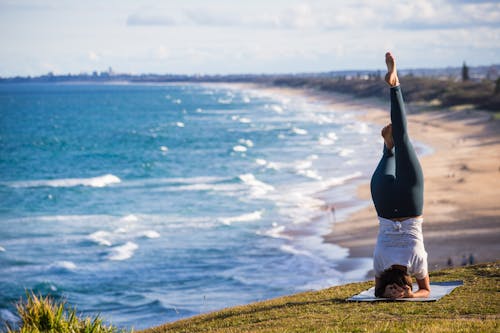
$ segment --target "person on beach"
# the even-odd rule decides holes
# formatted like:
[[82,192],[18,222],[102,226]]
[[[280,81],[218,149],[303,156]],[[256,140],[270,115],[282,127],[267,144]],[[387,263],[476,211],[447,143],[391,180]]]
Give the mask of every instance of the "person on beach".
[[[405,108],[396,68],[394,56],[389,52],[384,55],[388,70],[384,80],[390,85],[391,112],[390,110],[391,123],[384,127],[381,133],[384,139],[383,155],[371,179],[371,194],[379,221],[379,231],[374,254],[375,288],[375,296],[387,298],[415,298],[428,297],[430,293],[430,283],[427,264],[427,254],[424,247],[422,231],[423,189],[423,175],[421,167],[408,135]],[[412,291],[412,281],[411,274],[415,276],[418,286],[418,291]]]

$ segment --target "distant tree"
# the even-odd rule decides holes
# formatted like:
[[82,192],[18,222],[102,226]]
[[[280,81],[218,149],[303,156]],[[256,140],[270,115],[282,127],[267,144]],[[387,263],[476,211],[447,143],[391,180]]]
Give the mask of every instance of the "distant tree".
[[464,60],[462,68],[462,81],[468,81],[470,79],[469,74],[469,69]]
[[495,95],[500,94],[500,77],[498,78],[497,79],[495,85]]

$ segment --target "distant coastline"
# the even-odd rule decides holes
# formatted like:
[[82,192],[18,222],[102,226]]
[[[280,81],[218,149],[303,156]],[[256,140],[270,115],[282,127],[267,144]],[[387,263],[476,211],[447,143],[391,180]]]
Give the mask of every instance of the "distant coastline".
[[[151,74],[123,74],[115,73],[110,67],[109,71],[78,74],[68,74],[62,75],[50,73],[39,76],[16,77],[0,78],[0,84],[27,83],[120,84],[150,83],[156,84],[173,83],[250,83],[273,86],[313,90],[325,92],[342,93],[350,94],[356,97],[373,97],[384,96],[385,85],[382,79],[381,70],[351,70],[316,73],[276,74],[245,74],[211,75]],[[468,67],[468,80],[463,80],[461,67],[452,67],[437,69],[413,69],[399,70],[405,85],[405,97],[408,102],[421,104],[431,110],[436,108],[461,106],[470,109],[479,109],[496,112],[500,112],[500,65]]]

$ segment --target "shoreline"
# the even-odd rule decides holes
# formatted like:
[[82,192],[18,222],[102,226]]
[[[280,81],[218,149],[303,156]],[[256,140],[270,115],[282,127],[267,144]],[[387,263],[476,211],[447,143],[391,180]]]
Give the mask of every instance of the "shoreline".
[[[409,131],[412,138],[433,148],[433,153],[420,158],[425,177],[424,200],[424,218],[423,233],[430,271],[446,267],[450,258],[454,266],[462,265],[463,255],[468,260],[471,253],[474,258],[474,263],[496,261],[500,252],[500,205],[496,202],[500,196],[500,121],[493,121],[490,114],[481,111],[456,108],[425,112],[425,107],[407,104]],[[375,245],[378,229],[375,208],[371,206],[351,215],[349,224],[338,223],[332,227],[332,231],[324,240],[349,248],[351,257],[371,255]],[[389,120],[387,111],[383,112],[367,112],[359,119],[379,124],[382,128]],[[358,187],[358,196],[363,199],[371,200],[368,183]]]
[[[433,152],[420,158],[425,178],[424,201],[424,222],[423,229],[425,246],[429,256],[428,261],[430,271],[445,267],[450,258],[454,267],[462,265],[463,255],[468,259],[472,253],[475,263],[497,261],[500,253],[500,206],[497,202],[500,197],[500,121],[496,120],[488,112],[458,107],[428,111],[424,105],[406,104],[409,129],[411,138],[433,148]],[[372,257],[378,231],[376,213],[371,201],[368,181],[357,188],[357,198],[371,202],[369,206],[349,214],[347,218],[332,225],[329,233],[323,236],[324,242],[335,244],[348,249],[350,258],[361,258]],[[334,112],[340,112],[344,109],[363,111],[362,115],[355,115],[359,120],[383,126],[389,122],[390,101],[376,98],[353,99],[350,95],[309,90],[250,84],[230,84],[242,88],[258,89],[277,94],[298,96],[324,104]],[[335,206],[334,202],[326,204]]]

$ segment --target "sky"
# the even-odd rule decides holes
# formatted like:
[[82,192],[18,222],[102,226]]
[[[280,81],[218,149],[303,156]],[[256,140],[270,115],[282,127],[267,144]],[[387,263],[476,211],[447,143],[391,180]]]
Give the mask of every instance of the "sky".
[[464,61],[470,66],[500,64],[500,1],[436,0],[353,0],[349,1],[335,0],[254,0],[250,1],[222,0],[136,0],[87,0],[83,1],[61,0],[0,0],[0,77],[38,75],[49,73],[61,74],[105,71],[110,67],[117,73],[199,74],[320,72],[325,71],[367,69],[382,69],[385,50],[390,50],[395,54],[400,68],[433,68],[462,65]]

